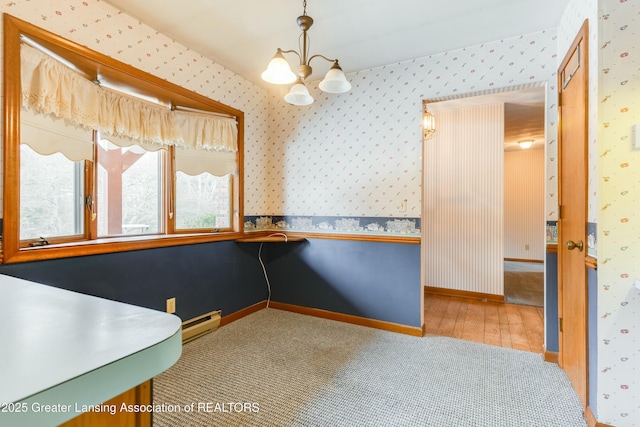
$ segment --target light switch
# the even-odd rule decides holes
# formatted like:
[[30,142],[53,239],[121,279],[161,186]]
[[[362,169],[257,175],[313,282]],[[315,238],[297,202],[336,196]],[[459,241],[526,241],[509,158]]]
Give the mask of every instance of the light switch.
[[634,124],[632,128],[632,133],[631,138],[632,136],[632,148],[636,150],[640,149],[640,124]]

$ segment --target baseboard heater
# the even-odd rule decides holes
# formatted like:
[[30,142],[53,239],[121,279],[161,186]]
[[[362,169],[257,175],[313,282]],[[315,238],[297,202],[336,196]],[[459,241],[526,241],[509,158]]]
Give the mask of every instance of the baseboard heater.
[[219,326],[221,318],[221,311],[213,311],[204,315],[182,322],[182,342],[185,343],[200,337],[217,329]]

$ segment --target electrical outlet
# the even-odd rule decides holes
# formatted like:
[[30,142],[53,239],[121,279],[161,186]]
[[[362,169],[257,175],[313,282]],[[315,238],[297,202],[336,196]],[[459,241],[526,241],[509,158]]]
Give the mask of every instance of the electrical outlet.
[[524,248],[525,250],[529,250],[530,249],[530,245],[529,244],[525,244]]
[[176,312],[176,298],[174,297],[166,300],[166,312],[172,314]]
[[397,208],[399,212],[406,212],[407,210],[408,199],[403,199],[400,203],[400,204]]

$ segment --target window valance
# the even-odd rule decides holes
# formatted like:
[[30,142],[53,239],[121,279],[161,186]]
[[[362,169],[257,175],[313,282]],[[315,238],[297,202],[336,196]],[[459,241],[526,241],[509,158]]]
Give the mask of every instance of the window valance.
[[97,85],[52,57],[22,42],[21,47],[21,66],[22,102],[23,108],[44,114],[48,114],[83,127],[97,130],[105,135],[130,139],[137,143],[167,146],[172,145],[184,148],[234,153],[237,151],[237,126],[234,118],[220,117],[212,115],[176,111]]

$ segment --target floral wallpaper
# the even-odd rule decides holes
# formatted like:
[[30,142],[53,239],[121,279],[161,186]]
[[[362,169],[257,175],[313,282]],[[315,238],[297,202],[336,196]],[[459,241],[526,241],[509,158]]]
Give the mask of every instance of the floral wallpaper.
[[547,157],[553,171],[548,173],[546,215],[550,219],[556,219],[556,175],[555,168],[557,120],[555,97],[557,58],[556,51],[556,29],[543,31],[349,74],[352,90],[346,94],[328,95],[318,91],[317,82],[308,86],[316,102],[308,107],[291,107],[278,96],[271,97],[272,116],[269,125],[269,145],[268,168],[270,176],[262,214],[311,216],[322,215],[359,217],[364,216],[387,218],[421,217],[422,144],[420,124],[422,100],[501,88],[546,82],[550,103],[546,121],[548,140]]
[[266,144],[268,129],[268,104],[269,94],[263,89],[197,53],[185,47],[100,0],[19,0],[0,3],[0,12],[7,13],[140,69],[245,112],[245,209],[254,212],[261,210],[252,204],[261,200],[264,192],[263,183],[267,181],[267,167],[262,160],[266,155]]
[[640,29],[640,2],[636,0],[599,0],[600,38],[596,48],[600,58],[598,108],[599,112],[598,165],[598,306],[598,414],[599,421],[620,427],[635,426],[640,418],[640,338],[640,290],[633,285],[640,277],[640,150],[632,148],[631,127],[640,122],[640,47],[637,42]]
[[[318,101],[309,108],[291,107],[283,101],[278,93],[272,94],[101,1],[66,0],[54,2],[42,0],[24,0],[0,4],[0,10],[23,19],[141,69],[244,111],[245,115],[245,215],[287,215],[397,218],[419,218],[421,213],[421,154],[420,115],[422,99],[539,82],[548,82],[550,95],[555,90],[556,30],[549,30],[354,73],[348,76],[354,88],[350,93],[339,95],[322,94],[314,83],[310,89]],[[546,123],[549,139],[548,158],[554,163],[556,115],[551,105]],[[555,191],[549,191],[547,206],[549,219],[555,219]],[[548,188],[554,188],[555,173],[551,176]]]

